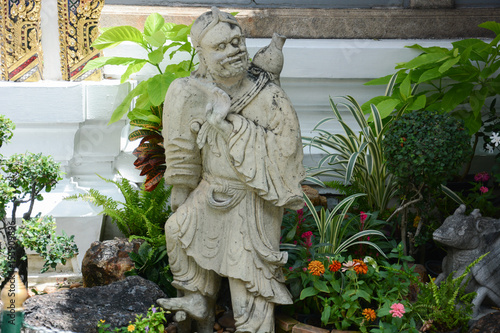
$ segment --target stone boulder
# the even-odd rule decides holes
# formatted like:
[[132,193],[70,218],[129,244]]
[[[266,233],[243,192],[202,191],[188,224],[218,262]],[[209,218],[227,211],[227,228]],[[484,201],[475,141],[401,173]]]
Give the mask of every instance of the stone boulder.
[[137,252],[142,242],[141,240],[134,240],[130,241],[125,238],[116,238],[112,240],[107,240],[102,242],[98,241],[92,243],[90,247],[86,252],[82,262],[82,274],[84,287],[90,287],[106,285],[118,281],[125,279],[125,272],[132,270],[135,266],[128,254],[133,251]]
[[317,190],[307,185],[302,185],[302,190],[307,196],[311,201],[314,206],[323,206],[326,210],[327,206],[327,198],[323,196],[321,196]]
[[67,289],[50,294],[33,296],[24,303],[25,311],[25,321],[28,325],[39,328],[52,329],[75,332],[97,332],[97,322],[104,319],[107,324],[111,324],[111,328],[127,326],[130,321],[134,321],[137,314],[145,315],[150,307],[155,304],[157,299],[167,297],[156,284],[138,276],[130,276],[123,280],[104,286],[99,286],[91,288],[83,288]]
[[486,315],[481,318],[471,326],[468,332],[471,333],[500,333],[500,312],[496,311]]

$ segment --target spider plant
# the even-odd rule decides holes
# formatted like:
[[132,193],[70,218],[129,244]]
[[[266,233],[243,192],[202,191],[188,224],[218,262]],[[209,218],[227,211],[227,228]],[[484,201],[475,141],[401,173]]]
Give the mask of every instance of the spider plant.
[[[340,177],[346,185],[350,183],[366,195],[366,199],[371,211],[379,211],[381,215],[387,207],[391,199],[396,196],[397,183],[394,177],[387,170],[382,144],[383,136],[392,121],[404,112],[406,106],[404,106],[391,117],[386,117],[383,122],[378,108],[372,103],[371,108],[370,124],[358,103],[352,96],[346,96],[341,104],[346,107],[350,114],[355,120],[360,129],[359,133],[349,126],[342,116],[336,104],[330,96],[330,103],[334,116],[322,120],[315,126],[314,131],[319,133],[314,137],[304,137],[303,139],[307,144],[320,150],[326,154],[319,162],[317,168],[309,170],[308,180],[324,186],[318,176]],[[332,120],[339,123],[345,133],[334,134],[327,129],[321,127]],[[386,93],[391,91],[396,78],[395,76],[387,88]]]
[[345,220],[348,211],[356,198],[366,195],[362,193],[358,193],[350,196],[344,199],[331,210],[333,211],[326,210],[322,207],[319,213],[316,210],[309,198],[304,193],[304,199],[317,225],[320,238],[319,244],[328,244],[319,248],[319,253],[326,253],[334,255],[339,254],[351,246],[358,244],[363,244],[371,246],[381,253],[385,257],[384,253],[377,244],[369,241],[361,240],[365,236],[381,236],[385,238],[384,234],[377,230],[364,230],[357,233],[344,240],[348,228],[353,219]]

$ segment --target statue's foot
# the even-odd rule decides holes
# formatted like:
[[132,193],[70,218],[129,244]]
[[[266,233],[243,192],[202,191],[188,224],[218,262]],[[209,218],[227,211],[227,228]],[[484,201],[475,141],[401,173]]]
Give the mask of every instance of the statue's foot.
[[190,293],[185,296],[181,297],[164,299],[158,299],[156,303],[166,310],[179,311],[185,311],[192,319],[197,320],[205,320],[214,316],[214,310],[210,307],[209,307],[207,298],[200,294],[194,293]]

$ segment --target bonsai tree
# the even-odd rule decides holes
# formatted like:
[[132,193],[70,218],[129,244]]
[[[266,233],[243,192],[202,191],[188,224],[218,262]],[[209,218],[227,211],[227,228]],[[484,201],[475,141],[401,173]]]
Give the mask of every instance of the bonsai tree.
[[[27,152],[23,154],[15,154],[7,158],[0,155],[0,167],[3,173],[0,177],[0,217],[1,221],[0,230],[4,242],[0,244],[0,270],[2,277],[10,276],[15,268],[19,268],[19,273],[24,283],[27,283],[27,260],[24,246],[18,240],[16,233],[18,228],[16,221],[18,208],[23,204],[28,204],[28,209],[23,215],[24,221],[29,221],[36,201],[43,200],[42,191],[50,192],[57,182],[62,179],[62,173],[58,164],[49,156],[45,156],[40,153],[36,154]],[[10,120],[0,115],[0,146],[12,137],[14,126]],[[77,252],[71,237],[69,242],[71,251],[60,251],[59,256],[64,259],[72,256]],[[47,235],[39,232],[36,238],[42,239]],[[7,209],[11,209],[10,217],[7,217]],[[5,284],[7,280],[3,281],[1,288]],[[58,247],[53,244],[53,248]],[[45,247],[50,252],[50,248]]]
[[[387,168],[397,178],[400,194],[403,199],[400,206],[391,217],[403,211],[401,223],[401,236],[403,244],[406,245],[407,223],[407,213],[409,208],[421,202],[429,207],[433,196],[442,190],[442,184],[455,173],[457,173],[463,162],[471,153],[471,136],[461,121],[454,118],[447,114],[441,114],[431,111],[421,110],[405,114],[393,122],[383,141],[384,149],[387,160]],[[420,218],[413,238],[417,237],[421,230],[424,219]]]

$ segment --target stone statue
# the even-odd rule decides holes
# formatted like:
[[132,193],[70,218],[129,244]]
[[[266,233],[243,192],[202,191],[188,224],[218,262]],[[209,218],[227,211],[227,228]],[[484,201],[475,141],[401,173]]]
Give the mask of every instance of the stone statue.
[[467,266],[482,255],[488,253],[484,258],[471,269],[470,280],[465,291],[478,293],[473,301],[474,307],[474,318],[480,315],[481,310],[480,305],[489,303],[497,307],[500,307],[500,275],[498,271],[500,260],[500,220],[481,216],[477,208],[469,216],[465,215],[465,205],[461,205],[433,234],[433,239],[447,247],[447,255],[443,261],[442,267],[443,271],[436,279],[437,284],[444,280],[449,274],[454,274],[454,278],[460,276],[465,270]]
[[299,209],[304,206],[300,184],[304,177],[302,145],[298,119],[289,99],[278,84],[282,63],[281,47],[285,39],[277,36],[266,50],[261,50],[261,64],[250,64],[242,30],[234,16],[214,8],[194,21],[191,31],[191,40],[199,55],[199,68],[190,77],[175,80],[170,86],[165,100],[163,133],[165,144],[167,169],[165,175],[166,183],[173,185],[171,202],[174,213],[166,223],[165,228],[170,267],[174,277],[173,285],[178,289],[180,297],[157,300],[160,306],[196,320],[198,332],[213,332],[215,302],[221,277],[228,277],[237,332],[274,332],[274,304],[292,304],[291,296],[284,283],[282,267],[287,262],[287,253],[279,251],[280,227],[284,208]]

